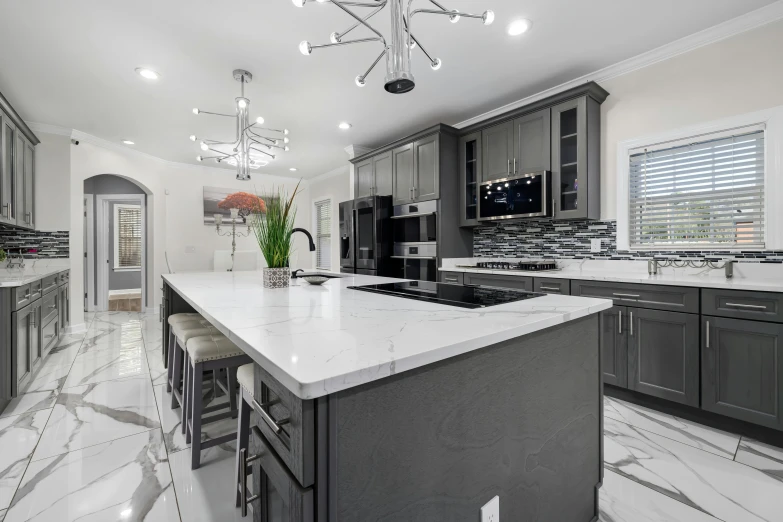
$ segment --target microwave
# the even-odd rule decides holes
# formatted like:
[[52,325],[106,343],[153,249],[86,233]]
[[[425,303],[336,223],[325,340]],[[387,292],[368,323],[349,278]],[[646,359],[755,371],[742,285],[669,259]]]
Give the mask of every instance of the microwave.
[[478,204],[478,221],[484,221],[552,216],[551,177],[549,171],[543,171],[479,183]]

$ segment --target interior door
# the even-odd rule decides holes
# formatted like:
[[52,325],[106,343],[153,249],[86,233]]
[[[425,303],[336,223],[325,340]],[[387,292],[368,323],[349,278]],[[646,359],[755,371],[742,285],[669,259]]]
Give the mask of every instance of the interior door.
[[510,176],[512,172],[512,163],[514,151],[514,122],[510,121],[482,131],[482,155],[483,161],[481,181],[488,181],[506,178]]
[[624,388],[628,388],[628,368],[627,355],[629,318],[627,308],[622,306],[616,306],[600,313],[601,331],[600,342],[601,346],[602,368],[605,383]]
[[414,166],[413,143],[398,147],[392,151],[393,177],[393,205],[398,205],[412,202],[413,198],[413,170]]
[[524,174],[551,170],[551,148],[550,109],[546,108],[540,111],[522,116],[514,121],[514,160],[513,170],[515,174]]
[[374,194],[380,196],[391,196],[393,193],[393,185],[392,174],[393,170],[392,163],[392,153],[390,151],[373,157]]
[[418,202],[439,199],[439,135],[433,135],[414,142],[414,166],[413,197],[414,201]]

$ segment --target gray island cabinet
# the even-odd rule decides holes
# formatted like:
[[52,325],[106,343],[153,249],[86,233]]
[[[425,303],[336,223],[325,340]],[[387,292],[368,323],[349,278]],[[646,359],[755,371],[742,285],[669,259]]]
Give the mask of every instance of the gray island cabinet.
[[255,399],[250,442],[254,521],[327,522],[411,521],[432,522],[476,522],[482,506],[499,495],[501,520],[593,522],[598,517],[598,490],[602,481],[602,376],[599,343],[599,313],[612,305],[608,300],[552,295],[475,310],[356,291],[349,286],[394,281],[386,278],[351,276],[331,279],[320,288],[296,281],[289,289],[263,290],[258,273],[164,275],[165,315],[196,310],[255,360]]

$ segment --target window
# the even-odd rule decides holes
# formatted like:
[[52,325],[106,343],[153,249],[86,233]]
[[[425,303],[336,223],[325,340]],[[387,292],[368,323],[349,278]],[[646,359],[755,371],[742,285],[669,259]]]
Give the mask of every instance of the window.
[[137,205],[123,204],[114,204],[114,269],[141,269],[142,241],[141,207]]
[[636,148],[629,151],[628,202],[628,235],[630,249],[663,249],[667,250],[765,248],[765,131],[763,125],[751,125],[727,131],[709,133],[685,140],[670,141],[651,146]]
[[315,203],[316,235],[316,268],[327,270],[331,269],[331,200],[324,200]]

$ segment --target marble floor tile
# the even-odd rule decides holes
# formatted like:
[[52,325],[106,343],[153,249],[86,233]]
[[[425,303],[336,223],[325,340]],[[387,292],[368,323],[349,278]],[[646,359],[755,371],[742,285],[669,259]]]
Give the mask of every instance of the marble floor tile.
[[759,470],[776,479],[783,483],[783,449],[748,439],[743,438],[740,444],[735,460]]
[[190,469],[190,451],[181,451],[170,454],[169,459],[181,514],[183,521],[194,522],[210,522],[214,521],[229,522],[236,522],[252,520],[252,515],[242,519],[240,510],[235,508],[234,481],[228,477],[234,477],[235,453],[233,448],[216,447],[205,450],[202,454],[202,461],[200,469],[194,471]]
[[117,335],[110,334],[107,336],[98,336],[84,341],[78,355],[102,352],[111,352],[115,354],[119,354],[125,351],[141,347],[140,348],[144,349],[144,342],[140,335],[132,336],[127,338]]
[[11,400],[2,413],[0,413],[0,418],[18,415],[25,413],[52,408],[58,396],[58,392],[54,390],[45,390],[36,392],[25,393]]
[[599,522],[720,522],[713,517],[615,473],[605,469],[603,485],[601,489],[599,502],[600,510]]
[[30,463],[4,522],[34,521],[39,522],[92,522],[117,521],[176,522],[180,521],[171,475],[160,429],[150,431]]
[[605,439],[604,449],[605,467],[625,477],[726,522],[783,521],[783,511],[780,507],[780,500],[783,496],[783,486],[780,482],[753,468],[606,417],[604,421]]
[[74,349],[73,349],[50,354],[36,371],[34,376],[25,389],[25,393],[47,390],[59,391],[63,387],[72,365],[75,358]]
[[148,351],[146,354],[149,370],[153,385],[165,384],[167,379],[167,369],[164,367],[162,358],[160,354],[153,351]]
[[34,461],[161,427],[152,387],[148,377],[102,382],[64,389],[59,396],[33,457]]
[[2,509],[1,511],[0,509],[0,522],[3,522],[5,518],[6,510]]
[[30,458],[43,431],[51,410],[41,410],[36,412],[0,419],[0,509],[4,509],[9,506],[19,483],[29,462]]
[[[155,386],[155,397],[159,413],[166,446],[170,454],[191,447],[186,442],[185,437],[181,432],[181,408],[173,410],[169,407],[171,403],[171,395],[165,391],[165,385]],[[237,431],[237,419],[223,419],[216,422],[202,425],[202,440],[214,438]],[[205,405],[212,405],[225,404],[228,400],[227,396],[222,395],[213,401],[210,396],[205,397]],[[205,389],[206,394],[210,392]]]
[[75,360],[63,388],[68,388],[81,385],[132,377],[144,377],[149,379],[149,371],[146,357],[142,343],[125,349],[109,350],[80,354]]
[[55,347],[50,351],[50,355],[66,352],[70,353],[74,357],[76,356],[85,338],[86,333],[82,333],[78,334],[70,334],[63,336]]
[[729,459],[733,459],[739,443],[740,436],[705,426],[664,413],[613,398],[604,396],[604,412],[605,416],[694,447]]

